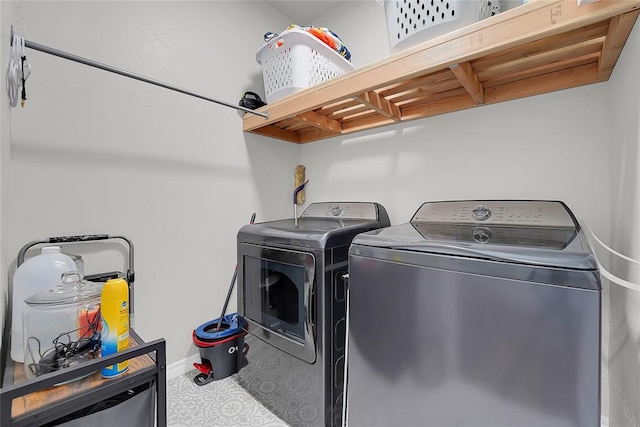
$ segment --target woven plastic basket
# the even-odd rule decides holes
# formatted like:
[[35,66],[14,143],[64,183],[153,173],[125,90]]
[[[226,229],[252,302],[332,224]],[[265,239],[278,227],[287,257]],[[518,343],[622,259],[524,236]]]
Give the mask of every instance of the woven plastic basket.
[[410,47],[504,11],[508,8],[513,0],[385,0],[384,5],[390,49],[394,52]]
[[337,77],[354,69],[353,65],[343,57],[317,38],[305,31],[294,28],[286,31],[268,42],[256,54],[256,61],[262,65],[263,78],[267,103],[270,103],[289,95]]

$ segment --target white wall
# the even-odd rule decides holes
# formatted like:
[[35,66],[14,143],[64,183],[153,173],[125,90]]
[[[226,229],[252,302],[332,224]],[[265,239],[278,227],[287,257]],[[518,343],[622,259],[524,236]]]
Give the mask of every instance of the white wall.
[[[611,245],[615,250],[636,259],[640,259],[640,85],[638,79],[640,72],[640,25],[636,23],[610,80],[611,132],[611,173]],[[611,312],[609,365],[610,381],[610,426],[640,426],[640,293],[611,284]],[[613,262],[613,273],[626,280],[640,284],[640,269],[629,263]]]
[[[333,199],[374,200],[383,203],[389,212],[393,223],[407,222],[423,201],[469,198],[509,198],[560,199],[568,203],[576,213],[607,239],[609,231],[609,115],[607,105],[608,90],[606,85],[600,84],[415,121],[303,145],[301,149],[301,163],[305,164],[307,177],[311,180],[306,190],[309,201]],[[353,53],[355,66],[361,66],[390,55],[386,35],[383,8],[374,1],[347,1],[343,6],[317,21],[338,33]],[[358,16],[357,27],[348,17]]]
[[389,46],[386,28],[384,9],[376,0],[347,0],[338,8],[317,19],[315,25],[328,27],[340,36],[352,54],[351,61],[356,68],[364,66],[389,56]]
[[[51,236],[101,233],[122,234],[133,240],[136,250],[136,331],[147,340],[163,337],[167,340],[169,364],[198,352],[191,342],[191,330],[220,314],[236,261],[236,233],[255,211],[259,221],[290,215],[294,172],[299,156],[299,146],[242,133],[240,115],[234,110],[28,49],[27,55],[33,70],[27,85],[27,107],[13,110],[8,199],[1,205],[10,225],[6,238],[10,262],[14,262],[20,246],[32,240]],[[261,2],[231,1],[199,2],[43,2],[19,1],[19,33],[30,40],[235,104],[246,89],[262,90],[261,68],[254,60],[266,28],[285,27],[289,21]],[[81,244],[72,251],[84,254],[87,273],[124,268],[122,247],[117,245],[95,246],[85,255]],[[233,297],[228,312],[237,309]]]
[[[7,257],[7,228],[6,201],[8,178],[9,148],[11,135],[10,128],[10,106],[5,84],[3,84],[0,96],[0,332],[4,327],[5,313],[7,313],[8,266]],[[6,79],[6,72],[8,65],[10,46],[6,41],[11,39],[11,25],[16,23],[16,1],[1,1],[0,6],[0,40],[4,41],[0,46],[0,61],[2,73],[2,78]],[[4,362],[0,357],[0,363],[4,367]]]
[[559,199],[569,204],[576,214],[604,235],[608,234],[609,153],[606,144],[608,137],[608,114],[605,103],[607,93],[605,84],[572,90],[430,118],[349,137],[342,137],[302,146],[301,161],[306,167],[307,176],[310,180],[306,196],[313,200],[332,199],[369,199],[381,202],[389,212],[393,223],[407,222],[422,202],[429,200],[509,198],[532,199]]

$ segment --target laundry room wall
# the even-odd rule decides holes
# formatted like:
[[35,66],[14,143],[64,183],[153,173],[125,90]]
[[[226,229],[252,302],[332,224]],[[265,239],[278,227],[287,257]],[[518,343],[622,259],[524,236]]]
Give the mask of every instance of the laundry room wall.
[[[611,247],[617,251],[636,260],[640,259],[640,85],[638,79],[640,72],[640,26],[637,21],[610,80],[611,136]],[[610,379],[610,426],[640,425],[640,292],[611,284],[609,369]],[[640,283],[640,267],[618,257],[614,257],[610,264],[611,272],[617,276],[633,283]]]
[[[0,96],[0,332],[4,327],[5,316],[8,307],[7,302],[8,277],[7,272],[7,230],[6,199],[8,180],[9,149],[11,133],[10,128],[10,111],[9,98],[6,90],[2,90]],[[11,25],[16,19],[16,3],[12,1],[1,1],[0,6],[0,40],[6,41],[0,45],[0,64],[3,64],[2,70],[6,71],[6,67],[9,60],[10,46],[5,42],[11,39]],[[0,357],[0,364],[4,366],[4,362]]]
[[[301,146],[301,161],[306,167],[306,176],[310,180],[306,192],[308,202],[323,200],[367,200],[380,202],[388,211],[393,224],[407,222],[423,201],[458,199],[539,199],[562,200],[605,241],[609,241],[611,211],[610,200],[612,165],[609,161],[611,151],[609,85],[604,83],[429,118],[307,144]],[[383,7],[374,1],[351,1],[317,20],[339,34],[352,53],[352,62],[358,67],[389,56],[389,51]],[[602,416],[608,417],[609,381],[606,358],[608,343],[608,296],[606,287],[603,297]],[[637,100],[631,92],[626,98]],[[637,125],[637,117],[631,122]]]
[[[307,188],[308,202],[327,199],[373,200],[383,203],[389,212],[393,223],[407,222],[422,202],[429,200],[505,198],[540,199],[558,199],[567,202],[577,215],[606,239],[609,234],[609,193],[610,189],[608,88],[607,83],[582,87],[495,105],[491,105],[301,145],[301,162],[305,164],[307,177],[310,181]],[[336,30],[352,52],[354,65],[358,67],[388,56],[389,52],[383,8],[376,1],[352,1],[317,20],[328,27]],[[357,25],[352,19],[358,15]]]
[[[242,133],[238,111],[28,49],[27,56],[33,71],[27,83],[27,106],[12,110],[8,198],[2,198],[2,211],[11,227],[2,234],[12,269],[18,249],[29,241],[51,236],[103,233],[125,235],[135,243],[135,289],[136,331],[145,339],[166,338],[169,364],[198,353],[191,341],[191,331],[202,323],[219,316],[236,263],[236,233],[255,211],[259,222],[290,215],[295,166],[299,159],[299,146]],[[289,21],[262,2],[246,1],[181,2],[105,2],[19,1],[17,8],[17,32],[29,40],[235,104],[247,89],[262,91],[261,69],[254,59],[266,29],[286,27]],[[84,255],[87,274],[125,268],[124,248],[117,243],[73,247],[72,252]],[[237,310],[232,297],[228,312]],[[3,130],[3,150],[7,147]]]
[[607,85],[596,85],[445,115],[388,127],[384,129],[303,145],[300,160],[306,167],[306,175],[310,181],[306,191],[309,201],[332,199],[379,201],[386,207],[393,223],[407,222],[423,201],[457,199],[548,199],[565,201],[578,216],[605,238],[609,233],[609,170],[607,91]]

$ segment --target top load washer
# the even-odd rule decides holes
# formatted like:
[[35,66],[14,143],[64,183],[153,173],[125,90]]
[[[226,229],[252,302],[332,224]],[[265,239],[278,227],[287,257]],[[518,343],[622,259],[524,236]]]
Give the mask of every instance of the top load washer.
[[364,426],[598,426],[600,422],[600,348],[601,288],[596,262],[575,218],[564,203],[549,201],[456,201],[423,203],[409,223],[361,234],[355,238],[350,249],[348,380],[348,426]]
[[341,425],[342,411],[346,333],[346,289],[345,276],[348,270],[348,250],[352,240],[357,234],[390,225],[386,209],[377,203],[352,202],[323,202],[309,204],[296,223],[293,218],[243,226],[237,235],[238,267],[238,311],[247,321],[248,364],[238,372],[239,383],[262,403],[291,425],[318,426]]

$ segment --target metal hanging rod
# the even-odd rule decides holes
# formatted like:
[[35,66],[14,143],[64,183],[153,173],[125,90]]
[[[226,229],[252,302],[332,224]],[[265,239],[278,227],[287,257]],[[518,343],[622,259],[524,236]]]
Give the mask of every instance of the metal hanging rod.
[[[91,60],[75,55],[53,48],[29,41],[24,39],[25,47],[86,65],[106,71],[121,75],[130,78],[184,94],[232,108],[263,117],[269,119],[268,111],[264,113],[255,111],[250,109],[211,98],[180,88],[155,80]],[[13,26],[11,26],[11,45],[13,45],[13,39],[14,33]]]

